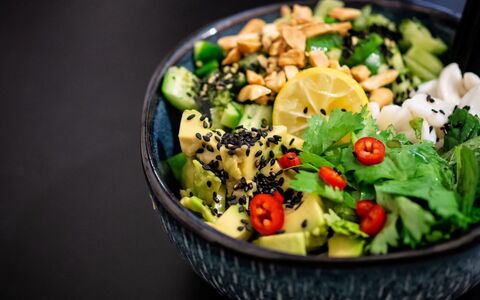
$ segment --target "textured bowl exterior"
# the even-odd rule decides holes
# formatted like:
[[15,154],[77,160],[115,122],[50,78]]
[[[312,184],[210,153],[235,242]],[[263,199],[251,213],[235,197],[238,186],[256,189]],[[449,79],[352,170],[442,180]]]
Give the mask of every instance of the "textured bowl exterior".
[[165,231],[195,272],[223,295],[233,299],[353,299],[357,300],[370,299],[453,299],[461,295],[480,281],[480,244],[468,249],[445,257],[439,256],[420,261],[390,264],[366,265],[348,268],[320,268],[313,264],[309,266],[304,265],[284,264],[280,262],[271,262],[238,255],[218,245],[207,242],[197,235],[186,229],[160,206],[156,208],[160,215]]
[[[242,13],[222,20],[204,28],[187,39],[159,65],[150,82],[145,100],[142,122],[142,161],[155,211],[157,211],[166,232],[196,273],[210,284],[220,293],[234,299],[453,299],[480,282],[480,228],[476,228],[458,239],[426,249],[389,254],[384,256],[364,257],[353,259],[332,259],[324,256],[304,257],[275,252],[224,236],[204,223],[180,205],[176,197],[177,186],[163,160],[179,151],[177,134],[181,114],[166,103],[158,91],[164,73],[170,65],[181,65],[193,69],[191,46],[196,40],[203,39],[215,40],[222,36],[236,33],[247,20],[253,17],[261,17],[268,21],[276,18],[279,5],[271,5]],[[407,5],[400,2],[376,0],[376,7],[389,17],[414,15],[431,24],[431,29],[442,38],[452,42],[457,17],[440,7],[429,8]],[[363,5],[366,1],[345,1],[355,5]]]

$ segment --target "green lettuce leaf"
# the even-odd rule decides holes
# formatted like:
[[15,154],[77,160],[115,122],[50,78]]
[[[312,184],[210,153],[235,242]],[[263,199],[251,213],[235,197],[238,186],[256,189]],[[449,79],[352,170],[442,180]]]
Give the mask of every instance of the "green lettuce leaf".
[[398,247],[398,242],[400,237],[396,225],[397,225],[398,215],[395,213],[390,213],[387,215],[387,219],[383,229],[378,233],[372,241],[369,248],[372,254],[388,254],[388,247]]
[[[336,203],[344,203],[344,192],[338,189],[335,189],[321,181],[317,173],[308,172],[304,171],[300,171],[290,183],[290,188],[297,191],[304,192],[313,193],[330,200]],[[355,203],[349,203],[349,205],[354,207]]]
[[477,160],[473,151],[462,145],[455,148],[456,166],[456,189],[461,198],[460,205],[460,209],[464,214],[468,216],[471,214],[475,200],[476,191],[479,181],[479,169]]

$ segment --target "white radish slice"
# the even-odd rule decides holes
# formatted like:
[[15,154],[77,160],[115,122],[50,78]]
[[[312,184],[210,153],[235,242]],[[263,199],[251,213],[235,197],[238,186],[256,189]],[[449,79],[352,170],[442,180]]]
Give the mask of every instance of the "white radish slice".
[[480,85],[477,85],[477,86],[469,90],[464,96],[461,100],[460,103],[459,107],[463,107],[468,106],[470,107],[469,112],[475,115],[480,116]]
[[478,85],[480,85],[480,77],[474,73],[470,72],[466,72],[463,77],[463,85],[466,91],[467,92],[473,88]]
[[448,117],[453,111],[455,104],[450,102],[439,100],[441,99],[430,97],[434,101],[433,103],[426,100],[428,96],[425,94],[418,94],[413,97],[407,100],[403,103],[403,107],[407,108],[414,117],[420,117],[426,120],[431,126],[436,127],[441,127],[448,121]]
[[434,143],[436,143],[437,135],[436,136],[436,131],[432,128],[431,132],[430,129],[430,125],[427,120],[423,120],[423,122],[421,132],[421,139],[430,141]]
[[380,112],[380,108],[378,104],[379,103],[373,102],[369,102],[369,110],[373,119],[377,119],[378,116]]
[[428,94],[434,97],[437,97],[437,92],[438,80],[434,79],[427,82],[423,83],[420,85],[418,87],[416,91],[412,92],[410,96],[412,97],[417,94],[421,93],[426,94]]

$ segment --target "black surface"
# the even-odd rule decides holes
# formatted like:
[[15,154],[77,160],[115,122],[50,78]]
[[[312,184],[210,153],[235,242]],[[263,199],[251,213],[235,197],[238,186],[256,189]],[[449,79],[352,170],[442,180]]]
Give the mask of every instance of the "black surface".
[[[215,293],[192,272],[167,239],[148,199],[140,162],[139,147],[140,119],[143,97],[149,77],[160,60],[180,40],[201,25],[237,11],[272,1],[206,1],[162,1],[158,0],[104,1],[0,1],[0,136],[2,140],[0,148],[1,165],[0,172],[0,299],[187,299],[208,297],[218,299]],[[452,1],[451,6],[461,7],[460,3]],[[476,298],[473,291],[466,299]]]

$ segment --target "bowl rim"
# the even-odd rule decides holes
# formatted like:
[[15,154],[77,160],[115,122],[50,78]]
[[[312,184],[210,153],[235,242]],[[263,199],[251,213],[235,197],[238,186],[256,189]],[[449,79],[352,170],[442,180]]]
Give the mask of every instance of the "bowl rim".
[[[475,227],[459,237],[436,245],[421,249],[400,251],[383,255],[364,256],[353,258],[332,258],[325,256],[300,256],[271,250],[240,240],[234,239],[221,233],[202,221],[188,210],[181,206],[177,198],[158,174],[151,149],[151,137],[150,133],[153,129],[152,122],[158,103],[158,97],[155,96],[162,78],[167,68],[179,61],[192,47],[195,41],[213,36],[217,33],[254,17],[258,17],[275,11],[283,4],[299,3],[299,1],[273,4],[250,9],[210,23],[190,35],[178,44],[161,62],[154,71],[147,88],[142,111],[141,136],[141,156],[144,174],[155,205],[160,205],[175,219],[188,229],[209,243],[230,250],[243,257],[261,259],[284,264],[301,264],[314,267],[348,267],[369,266],[387,262],[392,263],[401,263],[419,261],[462,250],[480,242],[480,226]],[[394,2],[386,0],[344,0],[349,4],[372,4],[389,8],[407,8],[416,12],[426,13],[447,23],[452,27],[457,26],[460,15],[442,6],[421,0],[415,0],[408,3],[404,2]],[[303,1],[302,3],[311,5],[314,1]]]

